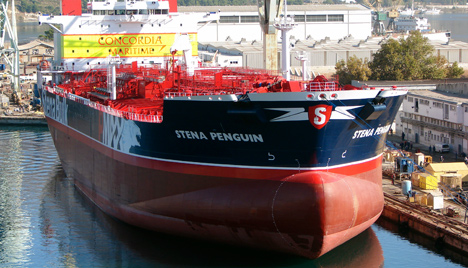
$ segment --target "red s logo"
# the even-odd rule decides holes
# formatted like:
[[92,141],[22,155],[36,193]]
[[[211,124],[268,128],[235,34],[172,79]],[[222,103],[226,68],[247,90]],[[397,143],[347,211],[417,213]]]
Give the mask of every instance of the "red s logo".
[[332,106],[328,105],[317,105],[315,106],[309,107],[308,112],[309,120],[314,127],[318,129],[320,129],[324,127],[328,122],[330,118],[332,110]]

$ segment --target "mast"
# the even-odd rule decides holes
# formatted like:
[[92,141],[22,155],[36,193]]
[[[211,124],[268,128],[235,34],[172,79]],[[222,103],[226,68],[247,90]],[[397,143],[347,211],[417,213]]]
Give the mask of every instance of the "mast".
[[282,57],[281,67],[282,73],[284,78],[288,81],[290,80],[290,56],[289,31],[298,25],[295,22],[293,17],[287,17],[287,0],[284,0],[283,15],[279,19],[275,19],[274,27],[282,32],[281,38],[282,38]]

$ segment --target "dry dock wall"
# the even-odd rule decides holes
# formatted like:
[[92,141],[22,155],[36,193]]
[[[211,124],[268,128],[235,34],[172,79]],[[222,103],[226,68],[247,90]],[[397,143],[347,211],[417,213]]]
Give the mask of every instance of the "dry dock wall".
[[437,245],[446,245],[463,252],[468,252],[468,225],[442,215],[436,214],[425,208],[413,206],[397,199],[388,194],[385,194],[385,202],[384,209],[381,216],[400,225],[401,227],[416,231],[433,239]]
[[0,125],[40,125],[45,126],[48,124],[47,123],[44,117],[32,117],[12,116],[10,117],[0,117]]

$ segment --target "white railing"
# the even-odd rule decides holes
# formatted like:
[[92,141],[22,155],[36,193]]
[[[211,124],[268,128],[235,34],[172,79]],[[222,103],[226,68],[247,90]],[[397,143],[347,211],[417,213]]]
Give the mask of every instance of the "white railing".
[[199,96],[214,95],[219,95],[219,93],[208,92],[196,93],[177,92],[176,92],[166,92],[164,95],[165,98],[183,97]]
[[66,98],[79,103],[109,114],[112,115],[135,121],[147,122],[156,123],[162,123],[163,119],[163,115],[147,115],[118,110],[95,102],[90,101],[90,100],[71,93],[64,92],[60,87],[54,87],[46,86],[43,88],[52,93]]
[[306,91],[334,91],[339,90],[339,89],[338,85],[334,82],[311,82],[306,84]]

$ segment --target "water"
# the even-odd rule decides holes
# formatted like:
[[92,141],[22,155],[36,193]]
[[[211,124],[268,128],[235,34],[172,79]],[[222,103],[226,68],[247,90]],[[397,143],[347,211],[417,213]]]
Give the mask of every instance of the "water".
[[293,256],[214,244],[188,239],[149,232],[125,224],[105,215],[76,190],[71,180],[66,177],[62,169],[49,133],[46,127],[8,127],[0,126],[0,147],[2,151],[0,155],[0,267],[402,267],[461,267],[468,264],[468,260],[463,255],[444,249],[436,249],[433,242],[413,233],[399,235],[397,226],[384,221],[374,225],[362,234],[320,258],[313,261]]
[[[18,41],[18,45],[21,45],[26,44],[35,40],[38,39],[39,35],[45,35],[45,31],[50,30],[50,26],[43,24],[45,25],[39,25],[38,22],[18,22],[17,25]],[[9,34],[5,34],[5,41],[9,42],[10,38]]]
[[427,15],[428,20],[431,24],[432,28],[438,30],[451,30],[451,39],[457,41],[468,42],[468,31],[466,30],[466,26],[468,22],[468,13],[442,13],[439,15]]
[[[17,24],[18,40],[18,44],[20,45],[28,43],[37,39],[38,39],[39,35],[45,35],[45,33],[44,32],[51,28],[47,25],[39,25],[38,22],[18,22]],[[5,39],[9,40],[9,35],[7,34]]]

